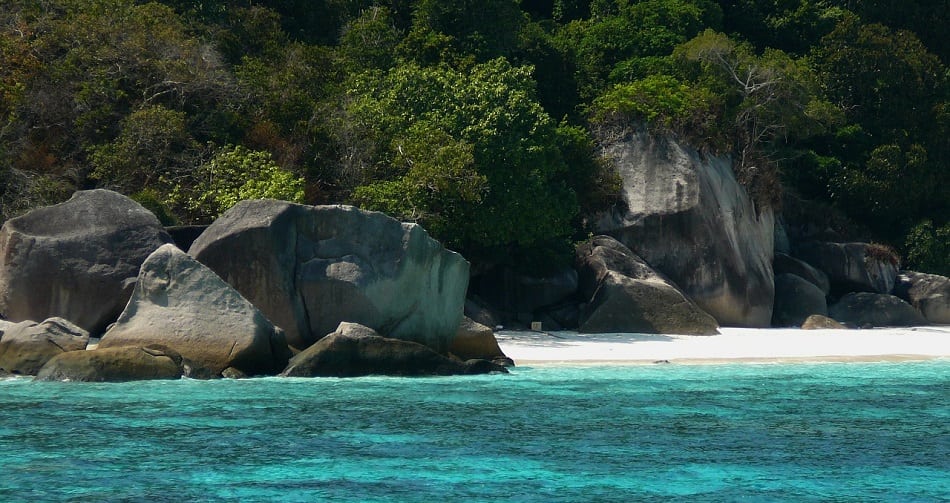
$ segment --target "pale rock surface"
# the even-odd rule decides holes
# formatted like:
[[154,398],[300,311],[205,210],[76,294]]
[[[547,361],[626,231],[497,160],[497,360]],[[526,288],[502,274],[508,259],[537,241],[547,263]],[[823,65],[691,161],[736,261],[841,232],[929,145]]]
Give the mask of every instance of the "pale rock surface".
[[97,350],[113,347],[163,345],[177,352],[195,369],[189,373],[199,377],[217,377],[230,366],[248,375],[276,374],[284,367],[290,355],[284,336],[262,313],[212,271],[171,244],[161,247],[148,257],[142,267],[133,295],[121,316],[102,338]]
[[745,190],[736,182],[729,158],[703,155],[669,137],[656,136],[639,129],[616,143],[605,145],[606,156],[616,167],[622,179],[625,208],[602,215],[594,222],[595,231],[612,235],[672,281],[702,309],[716,318],[721,325],[767,327],[771,322],[774,291],[772,265],[774,246],[774,215],[769,208],[756,208]]
[[130,296],[140,265],[151,252],[171,239],[153,214],[129,198],[108,190],[92,190],[76,192],[71,199],[61,204],[40,208],[6,222],[0,231],[0,315],[12,321],[39,320],[55,317],[67,319],[96,336],[118,317]]
[[89,333],[67,320],[60,318],[51,318],[39,323],[30,320],[7,326],[0,337],[0,370],[13,374],[34,375],[52,358],[64,352],[85,350],[89,340]]
[[448,348],[462,318],[470,265],[458,254],[446,250],[418,225],[400,222],[381,213],[364,211],[348,205],[308,206],[272,200],[242,201],[220,217],[194,243],[188,252],[217,273],[287,332],[288,342],[298,349],[305,349],[344,321],[362,323],[387,337],[419,342],[441,353]]
[[576,252],[576,263],[579,275],[579,291],[588,302],[581,312],[579,331],[592,333],[625,332],[663,334],[707,335],[717,334],[717,321],[685,297],[679,289],[615,239],[607,236],[597,236],[578,246]]
[[894,294],[908,302],[918,310],[931,324],[950,325],[950,278],[944,276],[908,271],[903,271],[898,277],[894,290]]
[[482,359],[492,361],[504,365],[512,365],[513,363],[500,349],[492,329],[467,317],[463,317],[456,336],[449,349],[449,353],[463,360]]

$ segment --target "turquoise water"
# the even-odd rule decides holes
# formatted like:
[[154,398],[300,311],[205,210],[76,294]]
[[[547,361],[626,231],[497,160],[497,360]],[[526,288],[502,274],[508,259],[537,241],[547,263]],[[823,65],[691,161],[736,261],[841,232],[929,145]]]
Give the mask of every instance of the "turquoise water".
[[442,501],[950,501],[950,360],[928,362],[740,365],[517,368],[509,375],[438,378],[277,379],[147,382],[118,384],[38,383],[23,379],[0,381],[0,501],[170,501]]

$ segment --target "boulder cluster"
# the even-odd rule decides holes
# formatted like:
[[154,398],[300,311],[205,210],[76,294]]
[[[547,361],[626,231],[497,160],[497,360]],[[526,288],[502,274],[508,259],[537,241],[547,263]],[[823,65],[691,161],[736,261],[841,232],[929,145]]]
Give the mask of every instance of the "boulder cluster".
[[577,245],[574,266],[536,277],[501,268],[477,273],[472,279],[466,315],[484,324],[517,327],[539,322],[544,330],[575,329],[584,332],[632,332],[700,335],[716,333],[717,326],[822,328],[950,324],[950,278],[902,270],[896,255],[881,245],[848,241],[828,232],[786,233],[784,220],[770,208],[758,207],[734,177],[728,157],[703,154],[670,137],[634,130],[603,149],[621,177],[624,203],[590,219],[590,225],[601,234]]
[[720,326],[830,328],[950,324],[950,278],[903,270],[895,253],[880,245],[834,238],[833,233],[791,233],[771,208],[757,206],[734,177],[729,159],[693,151],[671,137],[634,130],[605,148],[623,181],[623,204],[587,219],[598,235],[576,245],[573,265],[544,275],[528,275],[503,267],[482,267],[470,275],[470,266],[459,254],[446,250],[419,226],[348,206],[308,206],[272,200],[242,201],[206,228],[163,228],[154,215],[124,196],[106,190],[80,191],[66,203],[37,210],[6,222],[0,231],[0,372],[38,376],[42,379],[115,380],[191,377],[421,375],[501,372],[514,363],[501,352],[492,330],[498,326],[552,330],[714,335]]
[[79,191],[68,201],[7,221],[0,232],[0,371],[48,380],[99,381],[263,376],[442,375],[505,372],[506,360],[489,329],[462,318],[470,265],[458,254],[445,249],[417,225],[399,222],[382,214],[344,206],[307,206],[269,200],[243,201],[202,232],[185,253],[153,215],[132,200],[107,190]]

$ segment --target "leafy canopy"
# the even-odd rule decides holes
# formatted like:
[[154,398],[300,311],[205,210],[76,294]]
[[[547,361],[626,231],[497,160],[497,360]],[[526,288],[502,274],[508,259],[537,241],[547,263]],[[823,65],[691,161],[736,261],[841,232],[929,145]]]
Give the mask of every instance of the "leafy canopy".
[[563,180],[567,169],[559,143],[557,126],[535,100],[530,68],[513,66],[501,57],[473,67],[466,73],[446,65],[425,67],[412,63],[402,65],[385,74],[364,74],[351,91],[347,111],[348,123],[382,146],[373,158],[365,160],[361,169],[375,173],[362,178],[370,180],[381,175],[383,179],[361,185],[354,194],[355,201],[365,207],[384,210],[403,218],[419,221],[445,242],[472,255],[496,261],[509,260],[509,247],[530,248],[544,247],[549,239],[566,239],[572,232],[572,222],[578,211],[575,193]]
[[168,201],[173,204],[184,204],[189,210],[212,217],[217,217],[242,200],[253,199],[277,199],[300,203],[304,202],[303,180],[277,165],[268,152],[251,150],[242,146],[229,145],[220,149],[210,161],[202,165],[196,170],[197,182],[192,184],[178,185]]

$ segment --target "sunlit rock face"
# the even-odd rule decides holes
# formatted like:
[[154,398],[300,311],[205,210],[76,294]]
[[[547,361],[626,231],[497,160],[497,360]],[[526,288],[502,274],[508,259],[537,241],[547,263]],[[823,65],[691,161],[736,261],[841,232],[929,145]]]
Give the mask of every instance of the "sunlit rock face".
[[594,231],[612,235],[676,284],[701,308],[716,318],[722,326],[767,327],[771,322],[774,291],[772,263],[774,249],[774,215],[769,208],[756,208],[746,191],[735,180],[729,158],[701,154],[670,137],[651,135],[644,131],[634,131],[617,141],[604,145],[605,156],[616,168],[623,182],[623,200],[626,206],[594,217]]
[[40,208],[6,222],[0,231],[0,314],[13,321],[36,320],[58,317],[71,321],[94,336],[100,334],[119,316],[130,297],[141,264],[156,248],[172,240],[153,214],[134,201],[120,194],[106,190],[77,191],[70,200],[57,205]]
[[470,265],[458,254],[447,250],[418,225],[400,222],[384,214],[341,205],[307,206],[272,200],[242,201],[217,220],[193,243],[189,253],[214,271],[255,305],[272,321],[286,331],[288,343],[301,350],[335,330],[341,322],[361,323],[386,337],[418,342],[440,352],[448,350],[461,321]]
[[174,350],[189,362],[192,369],[188,374],[196,377],[219,377],[228,368],[236,369],[245,375],[272,375],[283,369],[290,355],[284,336],[260,311],[208,268],[173,245],[168,243],[152,253],[143,263],[133,295],[119,319],[102,338],[98,348],[159,345]]
[[914,306],[931,324],[950,325],[950,277],[909,271],[902,271],[898,277],[894,289],[894,294]]
[[29,320],[5,326],[0,323],[0,373],[5,372],[13,374],[34,375],[47,361],[64,352],[84,350],[89,342],[88,332],[66,320],[59,318],[51,318],[39,323]]
[[586,302],[581,312],[579,331],[593,333],[620,332],[698,335],[712,335],[718,333],[716,320],[701,310],[664,277],[657,273],[627,248],[611,237],[597,236],[577,246],[575,259],[580,279],[580,290]]

